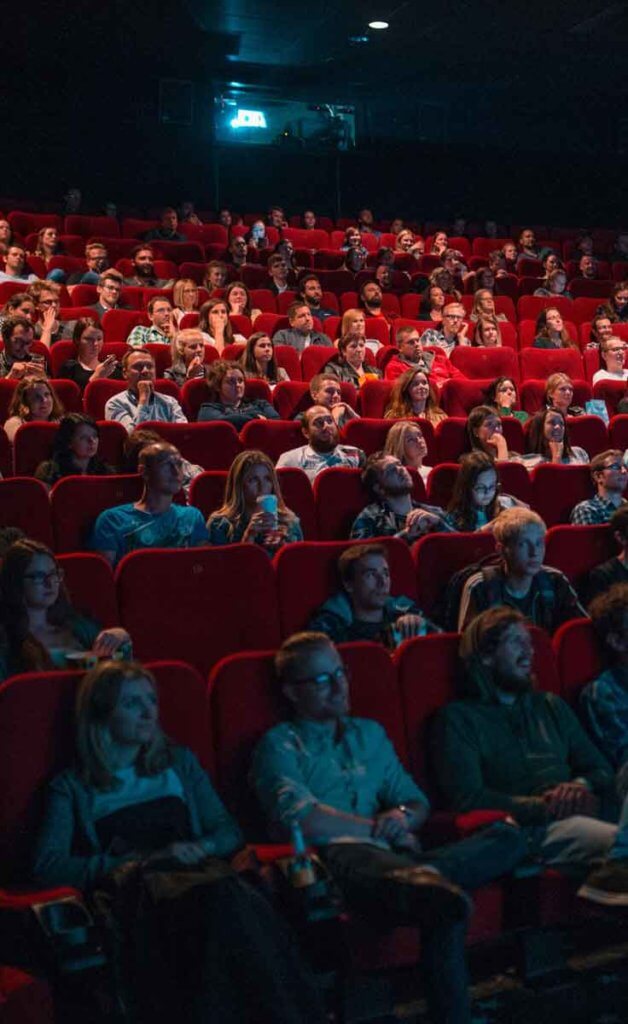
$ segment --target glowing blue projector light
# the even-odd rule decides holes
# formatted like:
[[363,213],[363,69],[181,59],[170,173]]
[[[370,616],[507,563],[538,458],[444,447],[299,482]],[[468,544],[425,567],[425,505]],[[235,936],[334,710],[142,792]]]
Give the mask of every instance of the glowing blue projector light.
[[236,117],[230,121],[230,125],[233,129],[248,128],[259,128],[263,129],[267,128],[267,121],[264,113],[260,111],[238,109]]

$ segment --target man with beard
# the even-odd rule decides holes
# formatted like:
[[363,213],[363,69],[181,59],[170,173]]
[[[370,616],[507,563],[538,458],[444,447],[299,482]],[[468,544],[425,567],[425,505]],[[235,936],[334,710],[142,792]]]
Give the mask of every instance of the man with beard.
[[382,308],[383,296],[382,290],[379,284],[374,281],[367,281],[361,288],[359,292],[359,297],[358,306],[364,311],[365,317],[369,318],[374,317],[381,318],[390,322],[398,317],[397,313]]
[[321,305],[321,300],[323,294],[319,278],[316,274],[306,274],[299,282],[300,291],[299,296],[305,304],[307,304],[313,317],[317,318],[321,322],[331,316],[338,316],[338,311]]
[[278,469],[284,467],[294,467],[302,469],[311,481],[324,469],[335,466],[361,467],[365,461],[364,452],[357,448],[339,444],[339,430],[329,409],[320,405],[311,406],[303,415],[302,432],[308,443],[301,447],[281,453],[276,465]]
[[557,569],[544,565],[546,525],[538,514],[526,508],[510,508],[501,513],[493,527],[497,550],[501,557],[500,564],[484,566],[467,578],[462,590],[457,628],[462,631],[478,614],[494,606],[507,605],[516,609],[532,623],[552,633],[564,622],[587,615],[566,576]]
[[504,606],[490,609],[474,619],[461,638],[459,652],[464,668],[460,698],[440,709],[433,733],[433,757],[438,783],[449,807],[459,812],[483,809],[504,810],[523,826],[533,858],[547,864],[582,864],[608,853],[617,835],[617,827],[600,819],[602,799],[612,795],[613,777],[611,766],[586,735],[573,711],[554,693],[535,690],[532,677],[533,645],[524,617],[518,610]]
[[130,255],[132,263],[133,273],[123,280],[126,286],[165,288],[173,286],[174,281],[155,277],[154,263],[155,255],[154,251],[150,245],[141,244],[133,248]]
[[369,456],[362,477],[362,481],[372,500],[355,519],[351,531],[351,539],[360,540],[388,536],[395,536],[412,543],[428,532],[448,529],[444,511],[439,507],[416,503],[412,498],[413,479],[407,468],[394,455],[387,455],[380,451]]

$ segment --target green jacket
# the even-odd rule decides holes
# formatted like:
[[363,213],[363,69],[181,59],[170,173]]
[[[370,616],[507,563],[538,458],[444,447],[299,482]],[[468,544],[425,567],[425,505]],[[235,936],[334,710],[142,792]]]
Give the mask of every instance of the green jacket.
[[545,804],[541,794],[561,782],[583,779],[597,795],[612,790],[613,773],[610,765],[584,732],[575,715],[565,702],[552,693],[531,690],[517,697],[513,704],[502,703],[486,669],[473,659],[465,680],[463,698],[443,707],[437,717],[432,735],[432,757],[438,783],[448,805],[458,811],[478,809],[498,809],[507,811],[522,824],[541,824],[547,820]]

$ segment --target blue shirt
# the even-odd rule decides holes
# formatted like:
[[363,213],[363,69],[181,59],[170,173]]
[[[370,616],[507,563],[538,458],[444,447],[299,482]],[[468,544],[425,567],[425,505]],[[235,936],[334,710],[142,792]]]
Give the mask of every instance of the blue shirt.
[[589,731],[600,749],[617,769],[628,760],[628,671],[617,667],[608,669],[582,690],[580,697],[580,704]]
[[[302,820],[319,804],[328,805],[339,811],[368,818],[402,803],[419,802],[428,804],[427,798],[402,766],[388,737],[380,724],[372,720],[347,717],[341,720],[342,734],[338,741],[325,724],[312,720],[300,719],[280,724],[268,731],[258,744],[253,754],[251,780],[268,819],[289,831],[292,822]],[[311,840],[318,845],[343,839],[343,825],[339,818],[338,836]]]
[[89,547],[100,552],[115,552],[114,565],[126,554],[134,550],[158,547],[173,548],[189,548],[208,544],[209,540],[207,529],[201,511],[194,507],[172,504],[169,510],[160,514],[152,514],[138,509],[131,503],[107,509],[99,514],[90,537]]

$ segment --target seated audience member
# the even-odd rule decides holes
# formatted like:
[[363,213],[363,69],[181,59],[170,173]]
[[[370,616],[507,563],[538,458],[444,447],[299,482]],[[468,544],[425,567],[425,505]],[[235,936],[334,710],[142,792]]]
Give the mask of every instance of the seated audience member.
[[274,344],[270,336],[264,332],[254,332],[247,340],[246,345],[238,361],[246,379],[260,379],[265,381],[273,388],[277,383],[291,379],[286,370],[278,365],[274,349]]
[[605,367],[595,372],[592,380],[594,384],[601,380],[609,380],[628,381],[628,369],[625,364],[627,344],[624,340],[612,334],[609,338],[603,340],[600,346],[600,355]]
[[120,301],[124,279],[121,273],[113,268],[105,271],[97,278],[96,287],[98,301],[90,307],[96,317],[101,320],[107,312],[113,309],[125,309],[129,308]]
[[221,357],[226,346],[234,343],[245,342],[245,337],[239,334],[235,334],[229,317],[229,308],[225,300],[217,298],[212,298],[202,305],[199,312],[199,318],[198,329],[202,332],[204,343],[213,345]]
[[[123,447],[121,472],[129,474],[138,472],[139,458],[142,449],[154,443],[160,444],[165,440],[157,431],[141,427],[132,430],[125,440]],[[190,487],[193,479],[204,472],[203,466],[193,464],[181,456],[182,482],[181,487],[189,504],[189,497]]]
[[224,291],[223,298],[227,305],[229,315],[239,315],[248,317],[253,323],[261,313],[260,309],[252,307],[249,289],[240,281],[234,281],[227,285]]
[[40,463],[35,472],[34,476],[51,488],[61,477],[81,475],[106,475],[111,473],[112,469],[98,457],[99,437],[99,428],[93,417],[80,413],[69,413],[61,418],[54,440],[51,458]]
[[229,232],[233,224],[241,224],[243,219],[236,216],[235,221],[230,209],[224,208],[218,212],[217,223],[221,224]]
[[75,356],[63,363],[59,371],[59,378],[73,380],[83,392],[88,382],[104,378],[121,380],[121,367],[115,354],[110,354],[100,361],[99,356],[103,346],[103,332],[97,319],[83,318],[76,321],[72,338],[75,348]]
[[[455,282],[451,274],[442,266],[436,268],[429,274],[428,285],[435,285],[441,288],[448,297],[448,302],[460,303],[461,293],[457,290]],[[423,293],[426,287],[425,281],[420,274],[414,277],[414,286],[416,291]]]
[[443,231],[436,231],[433,236],[432,243],[430,251],[430,255],[435,255],[440,256],[447,250],[449,243],[447,232]]
[[621,281],[613,285],[608,302],[598,309],[598,314],[605,314],[614,322],[619,322],[623,323],[628,321],[628,281]]
[[351,539],[362,540],[387,536],[396,536],[411,544],[428,532],[450,529],[444,511],[438,507],[418,503],[412,499],[413,482],[411,474],[398,458],[377,451],[367,459],[362,479],[371,502],[356,517],[351,530]]
[[390,569],[385,547],[376,543],[351,546],[340,555],[337,567],[341,588],[323,603],[311,616],[306,629],[323,633],[335,643],[363,640],[380,642],[392,650],[406,639],[439,630],[424,615],[412,599],[403,595],[391,597]]
[[449,806],[460,813],[483,809],[504,810],[518,822],[532,859],[554,866],[584,864],[606,854],[613,842],[618,828],[599,819],[601,801],[609,797],[613,780],[611,765],[588,738],[572,709],[556,694],[535,689],[532,670],[533,645],[524,617],[513,608],[495,607],[481,614],[462,634],[459,651],[465,671],[460,683],[460,697],[439,710],[432,735],[434,764],[439,786]]
[[255,419],[279,419],[279,415],[272,405],[265,399],[245,399],[245,377],[241,366],[234,361],[218,360],[208,365],[206,372],[208,395],[208,401],[203,402],[199,410],[197,421],[202,422],[219,420],[229,422],[239,431],[249,421]]
[[186,242],[187,240],[186,235],[178,231],[178,215],[176,210],[171,207],[165,207],[160,214],[160,226],[145,232],[144,239],[149,242],[153,241]]
[[0,313],[0,330],[5,320],[11,317],[20,316],[28,320],[33,327],[37,317],[37,312],[35,303],[31,295],[26,291],[12,294],[5,303]]
[[492,456],[477,450],[460,456],[460,469],[456,477],[451,499],[447,508],[447,520],[452,529],[463,532],[474,532],[479,530],[492,529],[496,518],[506,509],[524,505],[510,495],[501,493],[499,475]]
[[495,321],[506,322],[508,318],[504,313],[497,313],[493,292],[487,288],[478,288],[475,293],[472,310],[469,319],[475,322],[487,317]]
[[353,250],[368,255],[368,250],[366,250],[362,242],[361,234],[359,228],[353,226],[345,228],[345,233],[340,247],[342,251],[347,252]]
[[230,240],[224,259],[227,266],[235,271],[238,271],[247,263],[248,249],[245,238],[240,235],[235,235]]
[[590,338],[586,348],[600,348],[603,341],[610,338],[613,334],[613,323],[608,315],[597,313],[591,321]]
[[494,410],[501,418],[512,416],[524,424],[529,418],[529,414],[523,410],[514,408],[515,405],[519,405],[519,397],[515,380],[501,375],[490,384],[485,393],[486,405]]
[[609,450],[594,455],[590,463],[591,476],[596,490],[595,496],[578,503],[571,512],[570,523],[577,525],[602,525],[609,522],[614,512],[621,506],[628,505],[624,496],[628,482],[628,467],[624,466],[622,450]]
[[277,468],[294,467],[302,469],[311,481],[323,470],[330,467],[341,466],[356,468],[364,465],[365,455],[360,449],[339,443],[339,429],[330,409],[324,405],[313,405],[305,411],[302,417],[302,432],[308,444],[282,453],[276,463]]
[[541,311],[536,322],[536,336],[533,344],[533,348],[550,349],[572,348],[579,351],[579,347],[575,341],[571,339],[564,325],[563,318],[559,310],[553,307],[549,307]]
[[270,242],[266,230],[266,226],[263,220],[256,220],[251,225],[245,237],[248,247],[253,250],[264,250],[270,247]]
[[172,335],[171,342],[172,363],[164,372],[164,377],[174,381],[180,389],[188,380],[204,377],[205,372],[204,358],[205,354],[205,345],[202,332],[196,328],[187,328]]
[[45,377],[46,373],[45,361],[44,357],[38,354],[33,354],[30,350],[34,340],[33,326],[30,320],[23,316],[10,316],[3,320],[0,332],[4,347],[0,354],[0,378],[5,378],[11,380],[21,380],[25,375]]
[[[226,483],[223,505],[209,516],[207,523],[210,545],[222,545],[240,543],[252,543],[262,546],[271,556],[284,544],[304,540],[299,519],[285,504],[274,466],[269,457],[261,451],[247,450],[236,456],[230,468]],[[276,510],[270,510],[266,500],[270,495],[275,498]]]
[[126,344],[132,348],[142,348],[146,345],[158,343],[170,345],[176,333],[176,326],[174,322],[172,306],[170,300],[161,296],[156,296],[149,300],[146,309],[151,326],[136,325],[127,337]]
[[398,459],[404,466],[417,470],[425,483],[433,467],[422,465],[428,453],[427,444],[419,424],[410,420],[398,420],[390,428],[387,434],[383,451],[384,455],[391,455]]
[[347,403],[343,401],[341,385],[335,373],[329,373],[326,369],[314,376],[310,382],[309,389],[313,404],[326,407],[331,413],[338,428],[341,429],[351,419],[359,418],[359,414]]
[[462,304],[449,302],[443,309],[442,329],[430,328],[421,335],[421,339],[423,347],[431,346],[443,349],[446,356],[449,357],[454,348],[459,345],[471,345],[467,337],[468,325],[464,320],[465,312]]
[[584,415],[584,407],[573,404],[574,387],[570,377],[562,372],[557,372],[549,376],[546,381],[544,393],[544,403],[546,408],[560,412],[564,417]]
[[357,216],[357,223],[359,232],[371,234],[378,238],[380,237],[381,232],[375,229],[374,224],[374,216],[372,210],[365,208],[360,210]]
[[85,284],[98,285],[100,277],[107,269],[109,265],[109,259],[106,247],[103,243],[95,242],[88,242],[85,247],[85,261],[86,269],[73,272],[67,278],[66,283],[69,288],[78,284]]
[[289,226],[283,208],[280,206],[274,205],[269,208],[266,220],[266,223],[280,231]]
[[569,440],[567,426],[564,415],[556,409],[546,409],[533,416],[526,437],[526,452],[523,456],[513,453],[512,458],[522,461],[528,470],[532,470],[542,463],[569,464],[588,464],[589,456],[583,448],[571,445]]
[[445,294],[443,290],[439,285],[431,284],[427,288],[421,300],[418,316],[419,320],[430,320],[438,324],[442,324],[442,317],[445,304]]
[[[420,369],[409,369],[395,379],[391,389],[390,398],[384,414],[385,418],[401,418],[414,417],[425,419],[435,425],[448,416],[439,405],[436,393],[430,382],[429,371]],[[429,358],[429,353],[424,353],[426,360],[425,367]]]
[[391,310],[385,310],[383,307],[383,294],[380,285],[374,281],[366,281],[359,290],[358,301],[358,305],[364,312],[366,318],[381,318],[389,323],[398,318],[398,314]]
[[335,375],[340,381],[352,384],[358,389],[367,379],[378,379],[382,373],[374,366],[365,361],[366,344],[363,338],[358,335],[349,334],[340,338],[337,343],[337,355],[333,357],[326,363],[324,368],[325,372]]
[[628,233],[624,232],[620,232],[617,236],[612,254],[612,259],[619,261],[624,261],[628,260]]
[[124,279],[125,284],[131,286],[157,288],[173,287],[174,281],[156,277],[154,268],[155,252],[151,246],[141,243],[134,247],[130,254],[132,265],[132,274]]
[[367,347],[375,354],[383,347],[379,339],[367,337],[367,321],[363,310],[355,308],[346,310],[343,315],[340,326],[340,338],[350,334],[358,336],[364,340]]
[[224,288],[226,284],[228,275],[228,269],[226,264],[220,260],[211,260],[207,266],[203,281],[203,286],[211,295],[215,291]]
[[43,261],[47,272],[47,278],[61,282],[65,280],[65,273],[62,269],[49,270],[49,266],[52,259],[56,256],[64,254],[64,250],[62,245],[59,240],[59,236],[58,229],[53,226],[45,226],[40,229],[37,235],[36,245],[33,254]]
[[309,273],[300,278],[299,285],[299,299],[303,302],[308,305],[312,316],[322,322],[329,317],[337,315],[337,310],[330,308],[321,305],[322,295],[323,294],[319,277],[315,274]]
[[0,255],[4,256],[8,248],[11,244],[13,240],[13,233],[9,221],[3,218],[0,218]]
[[199,288],[196,282],[191,278],[180,278],[175,283],[173,290],[173,305],[172,316],[175,326],[179,327],[183,317],[190,313],[198,312],[199,308]]
[[[487,262],[487,267],[493,274],[495,280],[502,278],[507,277],[509,272],[509,267],[512,267],[512,272],[514,272],[514,264],[509,264],[504,255],[503,251],[499,250],[494,250],[488,253]],[[516,248],[513,243],[513,248],[516,255]]]
[[[461,252],[455,249],[448,247],[440,256],[441,266],[450,274],[456,289],[461,290],[469,276],[468,270],[464,262],[463,256]],[[474,273],[474,277],[480,287],[492,288],[494,285],[494,279],[491,271],[485,268]]]
[[[76,703],[76,762],[52,781],[34,852],[33,873],[39,886],[71,885],[87,892],[99,889],[118,894],[109,900],[105,920],[131,961],[133,1017],[143,1020],[232,1020],[246,1024],[271,1020],[280,1024],[323,1024],[325,1018],[314,982],[299,961],[297,941],[258,889],[248,885],[227,863],[243,842],[242,836],[192,752],[169,741],[160,728],[157,684],[153,675],[140,663],[106,661],[87,674],[79,685]],[[132,871],[135,898],[123,897],[119,871]],[[117,964],[116,972],[126,979],[129,963]]]
[[477,322],[476,328],[472,343],[475,347],[502,347],[503,343],[500,327],[496,319],[492,317],[480,317]]
[[431,352],[424,351],[424,342],[417,329],[408,325],[400,328],[396,331],[395,342],[398,351],[386,362],[384,374],[385,380],[394,380],[410,369],[418,370],[429,373],[431,381],[439,390],[447,379],[466,379],[464,375],[452,364],[441,347]]
[[508,241],[502,246],[501,254],[506,272],[512,274],[517,274],[517,263],[519,256],[516,244],[512,241]]
[[586,601],[590,601],[594,598],[610,589],[615,583],[628,583],[628,504],[624,501],[612,514],[608,524],[615,540],[620,548],[619,554],[611,558],[592,569],[587,577],[583,590]]
[[402,228],[395,236],[394,252],[401,253],[413,256],[417,261],[424,253],[424,243],[422,239],[417,239],[414,234],[410,229]]
[[0,678],[31,671],[66,668],[72,663],[66,659],[71,655],[90,654],[95,658],[110,658],[118,654],[128,657],[132,651],[129,634],[121,628],[102,629],[94,621],[78,613],[72,606],[63,581],[63,571],[51,550],[44,545],[29,539],[21,539],[12,544],[5,552],[0,570]]
[[293,274],[285,258],[280,254],[273,254],[268,258],[267,268],[269,277],[268,288],[273,294],[277,295],[282,294],[292,288],[294,284]]
[[543,297],[557,297],[571,299],[572,295],[567,288],[567,276],[565,271],[561,268],[550,271],[542,281],[540,286],[533,292],[534,296]]
[[200,227],[203,223],[202,221],[196,212],[194,201],[186,200],[181,203],[179,207],[179,219],[182,224],[189,224]]
[[174,503],[174,497],[183,487],[183,468],[180,452],[172,445],[162,441],[142,447],[138,460],[138,471],[143,480],[144,488],[139,501],[109,508],[98,514],[90,539],[89,548],[101,553],[112,565],[116,565],[124,555],[134,550],[159,547],[172,548],[186,548],[207,545],[208,533],[200,510],[194,507]]
[[506,605],[516,609],[532,623],[552,633],[564,622],[586,614],[567,578],[561,571],[544,564],[546,526],[538,514],[526,508],[511,508],[501,513],[492,527],[500,560],[499,564],[486,566],[469,576],[462,590],[458,623],[459,632],[482,612],[499,605]]
[[309,209],[304,211],[301,217],[301,228],[305,230],[312,230],[316,228],[317,224],[317,218],[314,211]]
[[10,442],[13,442],[19,427],[28,422],[59,422],[64,412],[63,406],[49,381],[40,377],[28,376],[22,378],[18,383],[12,396],[8,409],[9,417],[4,424],[4,430]]
[[286,238],[281,238],[275,247],[273,251],[274,254],[283,256],[292,272],[296,275],[296,273],[299,269],[294,251],[294,246],[291,240]]
[[143,349],[133,349],[125,354],[122,361],[122,375],[127,383],[127,390],[112,396],[105,404],[105,419],[121,422],[129,432],[142,423],[150,421],[187,423],[187,419],[178,401],[169,395],[158,394],[155,390],[156,367],[154,359],[150,353]]
[[540,259],[541,255],[541,251],[536,242],[535,232],[531,229],[525,227],[521,232],[518,240],[519,250],[518,262],[522,257],[527,258]]
[[296,349],[298,353],[302,353],[305,348],[311,345],[333,347],[332,342],[326,334],[314,330],[314,322],[309,305],[300,301],[295,301],[288,308],[287,312],[289,327],[281,329],[274,334],[274,340],[275,344],[289,345]]
[[503,433],[503,425],[499,416],[494,409],[487,405],[481,405],[471,410],[467,418],[466,429],[470,450],[483,452],[495,460],[506,461],[510,458],[506,440]]
[[595,257],[590,254],[583,254],[578,261],[578,272],[572,280],[595,280],[599,278],[599,266]]
[[27,290],[36,303],[38,318],[34,324],[35,338],[40,341],[48,347],[60,340],[71,340],[75,324],[75,320],[59,320],[60,300],[61,285],[53,281],[38,281],[32,283]]
[[464,940],[468,901],[462,889],[472,889],[511,869],[526,855],[519,830],[500,822],[459,843],[422,852],[417,833],[431,811],[426,797],[404,770],[383,728],[374,721],[350,716],[348,677],[339,653],[324,633],[299,633],[285,641],[274,659],[278,684],[292,709],[291,719],[269,730],[254,750],[250,776],[272,831],[284,841],[297,821],[307,844],[317,845],[328,869],[350,907],[355,906],[376,923],[421,925],[421,946],[431,1020],[469,1024],[471,1019],[466,980]]
[[31,272],[26,262],[26,249],[20,244],[14,241],[6,250],[4,257],[4,269],[0,271],[0,283],[8,282],[15,283],[30,283],[37,280],[37,275]]

